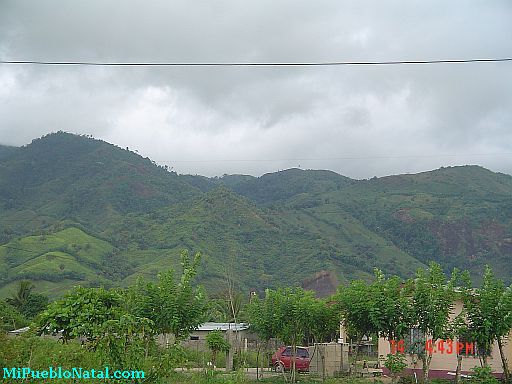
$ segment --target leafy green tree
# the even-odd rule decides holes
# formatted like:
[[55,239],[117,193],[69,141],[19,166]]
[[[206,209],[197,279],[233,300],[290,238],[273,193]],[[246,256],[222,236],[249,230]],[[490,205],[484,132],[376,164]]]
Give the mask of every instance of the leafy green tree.
[[173,270],[160,274],[156,283],[149,282],[139,279],[136,285],[127,291],[127,303],[128,311],[139,317],[145,317],[153,321],[157,332],[174,335],[174,345],[189,336],[192,331],[205,321],[207,305],[205,296],[201,288],[193,285],[193,280],[196,275],[201,256],[198,252],[191,261],[187,251],[182,251],[182,266],[183,270],[179,283],[175,281]]
[[[262,299],[256,296],[252,298],[246,308],[249,320],[251,331],[257,334],[260,340],[265,341],[265,350],[268,346],[268,341],[272,338],[277,337],[279,330],[279,325],[280,309],[279,305],[280,301],[278,296],[274,291],[267,289],[265,292],[265,297]],[[259,380],[259,367],[260,355],[262,344],[260,343],[257,350],[257,376]]]
[[306,339],[313,339],[314,342],[329,342],[336,338],[336,335],[339,331],[340,317],[338,309],[333,301],[329,300],[313,299],[315,300],[308,300],[305,306],[309,314],[305,315],[309,318],[309,325],[306,334]]
[[[432,261],[427,270],[419,269],[416,274],[415,285],[413,295],[413,309],[412,318],[414,323],[416,323],[423,336],[422,344],[425,345],[428,337],[435,342],[438,339],[445,338],[449,331],[449,315],[453,307],[454,289],[454,285],[457,280],[458,274],[455,270],[448,281],[440,265]],[[422,362],[423,378],[424,382],[427,383],[432,355],[431,351],[427,351],[426,347],[418,354]]]
[[29,280],[23,280],[18,282],[16,293],[5,300],[18,310],[25,318],[30,319],[34,318],[38,314],[42,312],[47,306],[49,301],[47,296],[33,292],[35,287]]
[[7,302],[16,308],[20,309],[27,301],[32,293],[32,292],[35,287],[32,282],[26,280],[22,280],[18,282],[16,291],[11,297],[7,299]]
[[412,316],[413,312],[411,295],[413,287],[412,280],[404,283],[401,278],[394,276],[386,279],[382,271],[375,269],[375,280],[369,287],[371,293],[369,305],[370,315],[370,319],[374,325],[374,329],[378,331],[379,336],[393,340],[399,340],[404,338],[408,333],[412,325]]
[[7,331],[17,329],[27,325],[27,321],[19,311],[14,307],[3,300],[0,300],[0,331]]
[[357,361],[359,352],[359,346],[364,336],[369,337],[374,334],[378,334],[380,330],[378,325],[375,321],[374,315],[376,311],[370,307],[375,303],[373,290],[371,285],[364,281],[360,280],[354,280],[347,287],[339,286],[336,296],[337,305],[341,316],[342,322],[348,334],[356,338],[355,360]]
[[40,313],[41,313],[47,308],[49,301],[48,296],[38,293],[32,293],[24,304],[20,309],[20,312],[28,319],[32,319]]
[[503,366],[505,381],[510,380],[510,373],[508,367],[508,363],[503,348],[502,338],[508,334],[512,328],[512,287],[506,288],[501,280],[495,277],[490,267],[486,266],[482,286],[472,291],[470,281],[467,276],[465,280],[463,298],[469,330],[473,340],[476,341],[481,358],[484,366],[488,365],[487,358],[487,354],[490,353],[494,341],[497,341]]
[[[370,283],[360,280],[352,281],[348,287],[339,287],[336,298],[342,317],[344,325],[349,333],[356,336],[358,346],[363,336],[369,337],[376,334],[389,340],[400,340],[407,334],[413,322],[412,301],[411,295],[412,291],[412,281],[404,282],[397,276],[386,278],[380,270],[374,269],[375,280]],[[358,353],[358,347],[356,347],[356,361]]]
[[146,318],[139,318],[127,313],[122,313],[119,318],[107,320],[99,327],[102,336],[94,341],[93,349],[102,352],[103,361],[113,366],[123,369],[136,369],[140,368],[140,361],[145,357],[147,357],[150,346],[154,343],[154,330],[152,321]]
[[388,354],[386,360],[384,364],[387,369],[391,372],[392,376],[392,382],[393,384],[397,382],[399,377],[399,374],[404,371],[407,366],[406,360],[405,359],[405,355],[397,353],[398,354]]
[[228,341],[224,337],[223,332],[216,330],[209,333],[206,337],[206,343],[208,347],[212,352],[212,362],[215,367],[217,353],[222,352],[227,353],[231,347]]
[[227,292],[210,299],[208,303],[208,321],[223,322],[235,322],[235,318],[237,322],[242,322],[246,319],[245,308],[246,303],[244,303],[243,294],[239,292],[234,293],[231,295]]
[[[467,311],[464,305],[461,311],[450,323],[448,333],[452,338],[452,339],[456,338],[458,340],[471,340],[472,338],[467,321]],[[461,349],[455,348],[457,356],[457,365],[455,377],[455,384],[461,384],[461,372],[463,355]],[[463,277],[467,275],[468,280],[469,278],[469,272],[464,270]]]
[[120,292],[101,288],[87,288],[77,287],[59,300],[50,304],[47,310],[41,314],[38,320],[38,334],[56,334],[63,332],[61,337],[64,342],[74,339],[81,339],[89,349],[103,353],[104,361],[120,368],[127,367],[136,367],[137,360],[144,356],[154,335],[153,324],[149,319],[135,316],[126,312],[123,306],[123,297]]
[[272,337],[276,337],[292,347],[292,381],[295,381],[296,375],[295,363],[296,349],[298,343],[302,343],[309,334],[316,339],[324,337],[328,334],[332,334],[339,326],[336,311],[328,308],[325,302],[315,298],[312,291],[305,291],[301,288],[280,288],[276,290],[266,290],[265,298],[261,300],[254,298],[248,306],[248,312],[252,329],[262,338],[266,340]]
[[89,288],[77,287],[68,293],[61,299],[54,302],[49,305],[47,310],[43,312],[39,319],[39,333],[52,333],[56,334],[62,332],[61,338],[65,341],[77,338],[82,338],[89,342],[95,342],[103,336],[102,325],[107,321],[120,318],[123,313],[122,304],[122,297],[117,291],[109,291],[102,288]]

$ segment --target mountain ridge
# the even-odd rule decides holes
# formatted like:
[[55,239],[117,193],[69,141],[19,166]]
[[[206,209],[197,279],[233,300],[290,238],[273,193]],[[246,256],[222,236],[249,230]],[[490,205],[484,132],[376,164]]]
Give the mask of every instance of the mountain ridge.
[[[118,286],[130,284],[140,274],[154,279],[158,273],[169,268],[179,269],[179,251],[183,248],[203,252],[203,264],[197,279],[210,290],[222,290],[229,278],[241,290],[300,284],[327,272],[329,280],[345,283],[354,278],[370,278],[375,266],[387,273],[408,277],[432,260],[441,262],[446,269],[456,267],[470,270],[477,280],[485,263],[491,264],[502,278],[509,279],[512,274],[512,176],[491,171],[479,166],[444,167],[433,171],[360,180],[352,179],[331,171],[292,169],[259,176],[233,175],[211,178],[195,175],[179,175],[129,150],[88,137],[59,132],[42,137],[21,148],[0,149],[0,295],[7,295],[17,280],[31,276],[44,291],[56,297],[74,284]],[[44,244],[50,238],[63,244],[50,249]],[[86,255],[99,247],[106,251],[95,253],[95,263]],[[27,262],[25,245],[36,261]]]

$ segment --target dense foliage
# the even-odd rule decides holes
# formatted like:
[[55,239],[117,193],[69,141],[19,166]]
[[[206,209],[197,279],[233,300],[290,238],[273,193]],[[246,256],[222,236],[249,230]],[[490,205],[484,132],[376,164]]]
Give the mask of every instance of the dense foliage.
[[[271,338],[276,338],[292,346],[292,355],[296,356],[296,346],[304,343],[330,341],[334,338],[339,327],[339,316],[338,311],[324,300],[315,299],[312,291],[305,291],[300,288],[280,288],[276,290],[266,290],[265,297],[261,300],[256,297],[248,304],[248,310],[251,328],[261,339],[265,341]],[[294,383],[296,376],[295,365],[295,359],[292,361],[291,379]]]
[[59,132],[46,136],[18,149],[2,148],[0,162],[0,295],[8,297],[20,279],[33,280],[41,292],[56,298],[73,286],[125,286],[133,284],[140,273],[155,281],[159,271],[179,267],[181,248],[203,250],[206,267],[198,273],[198,279],[210,290],[224,290],[227,270],[240,291],[296,285],[321,270],[332,271],[338,280],[345,283],[356,278],[371,279],[374,268],[406,278],[433,259],[448,268],[469,269],[478,283],[484,264],[491,265],[499,277],[509,282],[512,271],[509,255],[512,251],[512,177],[474,166],[446,168],[414,175],[403,175],[365,180],[352,180],[332,172],[293,169],[257,177],[230,174],[219,178],[178,175],[135,153],[98,140]]
[[209,333],[206,337],[206,342],[207,346],[212,352],[212,362],[215,367],[216,361],[216,357],[219,352],[227,353],[231,347],[228,341],[224,337],[223,332],[216,330],[218,331],[213,331]]
[[[448,279],[438,263],[432,262],[427,270],[419,269],[415,278],[402,283],[394,277],[386,279],[381,271],[376,270],[376,279],[370,284],[360,280],[354,281],[348,286],[338,288],[336,299],[342,315],[343,322],[349,333],[359,340],[364,336],[378,335],[389,340],[392,353],[398,352],[414,354],[422,361],[423,381],[427,383],[433,351],[426,340],[432,340],[460,338],[474,342],[479,346],[477,353],[484,365],[487,365],[486,355],[494,342],[498,342],[506,379],[509,375],[501,338],[509,334],[512,329],[512,287],[506,288],[501,280],[495,278],[488,266],[481,287],[475,290],[471,289],[468,271],[461,275],[456,269]],[[464,304],[461,314],[451,318],[455,298],[461,298]],[[412,329],[417,335],[410,345],[396,345],[397,341],[406,339]],[[461,357],[458,351],[456,375],[460,378],[460,367]],[[389,358],[389,365],[396,363],[395,359]],[[464,284],[461,288],[456,286],[461,280]]]
[[175,342],[170,348],[177,349],[177,343],[185,337],[203,321],[206,305],[201,290],[194,286],[193,281],[200,258],[198,253],[191,262],[187,252],[183,250],[182,255],[183,271],[179,282],[175,283],[173,271],[162,274],[157,283],[144,283],[141,279],[136,285],[125,290],[113,289],[77,287],[60,299],[50,304],[47,310],[38,317],[38,334],[43,335],[58,335],[63,341],[80,340],[89,350],[98,352],[104,363],[108,363],[114,367],[136,369],[141,358],[148,355],[155,346],[155,334],[171,334]]

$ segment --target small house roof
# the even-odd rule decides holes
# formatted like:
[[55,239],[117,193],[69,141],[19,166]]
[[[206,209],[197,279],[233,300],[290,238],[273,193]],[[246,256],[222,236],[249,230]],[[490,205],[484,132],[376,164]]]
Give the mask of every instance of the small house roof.
[[19,334],[24,333],[28,331],[29,331],[30,327],[26,326],[28,327],[25,327],[18,329],[10,331],[9,330],[9,334]]
[[212,331],[217,330],[224,331],[231,330],[236,331],[240,331],[245,330],[249,328],[249,324],[245,323],[225,323],[211,322],[207,322],[200,325],[197,330],[200,331]]

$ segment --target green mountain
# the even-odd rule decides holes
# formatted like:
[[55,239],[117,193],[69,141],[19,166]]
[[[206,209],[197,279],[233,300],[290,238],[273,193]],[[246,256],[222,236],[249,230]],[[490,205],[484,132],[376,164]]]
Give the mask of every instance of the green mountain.
[[176,174],[135,153],[92,138],[60,132],[42,137],[21,148],[0,147],[0,296],[10,294],[17,280],[28,278],[42,291],[56,297],[74,285],[128,285],[141,275],[154,279],[160,271],[179,267],[179,251],[184,248],[203,252],[202,268],[197,279],[210,290],[224,290],[230,280],[241,290],[300,284],[327,274],[332,281],[345,282],[354,278],[369,278],[374,267],[405,277],[432,260],[440,261],[447,269],[454,267],[470,269],[478,279],[486,262],[494,267],[497,274],[509,281],[512,274],[512,177],[475,166],[443,168],[436,171],[363,180],[354,180],[329,171],[291,169],[258,177],[243,175],[225,175],[219,178]]
[[0,159],[8,157],[12,155],[18,148],[16,147],[1,145],[0,146]]

